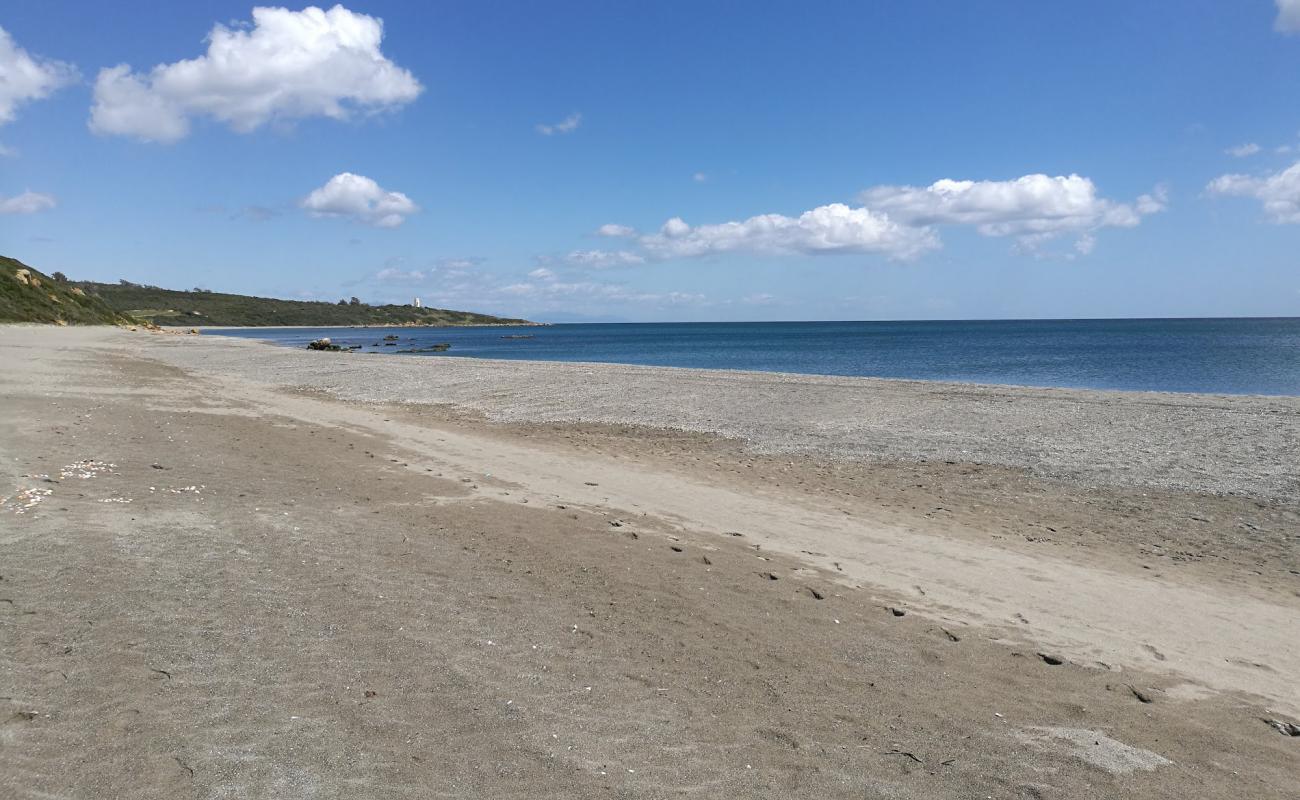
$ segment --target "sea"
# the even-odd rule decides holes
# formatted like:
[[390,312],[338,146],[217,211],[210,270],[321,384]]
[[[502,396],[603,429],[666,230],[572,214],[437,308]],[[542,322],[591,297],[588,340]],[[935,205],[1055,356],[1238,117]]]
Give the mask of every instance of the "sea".
[[[657,323],[561,324],[523,327],[207,329],[204,333],[260,339],[297,349],[322,336],[359,353],[392,353],[414,358],[478,358],[548,361],[574,361],[1015,385],[1123,390],[1300,396],[1300,318],[1210,318],[1190,319]],[[428,350],[445,343],[446,350]]]

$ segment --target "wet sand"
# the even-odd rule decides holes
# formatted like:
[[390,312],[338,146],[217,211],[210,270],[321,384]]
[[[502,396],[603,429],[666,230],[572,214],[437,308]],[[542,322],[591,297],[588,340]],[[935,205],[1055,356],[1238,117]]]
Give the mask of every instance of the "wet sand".
[[102,330],[0,327],[0,698],[0,794],[17,797],[1042,797],[1293,797],[1300,743],[1264,721],[1300,722],[1300,513],[1296,477],[1300,400],[1096,393],[579,365],[310,354],[245,341]]

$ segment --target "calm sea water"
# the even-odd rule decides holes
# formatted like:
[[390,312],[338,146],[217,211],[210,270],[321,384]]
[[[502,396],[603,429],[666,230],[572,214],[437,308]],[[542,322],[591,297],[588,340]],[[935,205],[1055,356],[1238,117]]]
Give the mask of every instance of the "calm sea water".
[[[396,352],[443,342],[452,345],[446,352],[410,354],[422,358],[471,357],[557,361],[585,361],[700,368],[749,370],[1062,387],[1246,394],[1300,395],[1300,318],[1201,319],[1024,321],[567,324],[522,328],[312,328],[209,331],[217,334],[256,338],[296,347],[326,335],[339,345],[362,345],[361,352]],[[384,346],[385,335],[399,335],[397,346]]]

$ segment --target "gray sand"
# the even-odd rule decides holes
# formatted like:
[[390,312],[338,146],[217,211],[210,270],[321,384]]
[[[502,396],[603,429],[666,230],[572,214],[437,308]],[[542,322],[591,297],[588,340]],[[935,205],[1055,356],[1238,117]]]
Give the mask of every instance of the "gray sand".
[[1157,487],[1300,501],[1300,398],[1088,391],[597,364],[486,360],[461,358],[311,353],[238,338],[178,337],[161,346],[151,340],[149,354],[183,368],[222,373],[264,383],[320,389],[347,400],[449,404],[478,411],[498,421],[606,423],[679,429],[740,439],[760,453],[808,453],[838,459],[960,461],[1021,468],[1037,475],[1099,486]]
[[[966,463],[887,463],[882,446],[971,447],[976,427],[949,412],[942,418],[965,434],[926,434],[924,411],[959,405],[985,421],[1068,414],[1106,403],[1134,431],[1143,412],[1169,442],[1176,409],[1144,398],[620,368],[310,354],[206,337],[0,327],[0,639],[0,798],[460,797],[995,798],[1293,798],[1300,750],[1270,719],[1294,723],[1300,711],[1298,509],[1263,500],[1141,488],[1094,488]],[[628,426],[488,422],[444,406],[339,402],[320,392],[283,391],[282,384],[335,389],[348,395],[463,403],[512,420],[643,414],[696,426],[740,424],[745,391],[764,387],[753,429],[773,442],[813,449],[860,404],[871,412],[845,435],[871,462],[762,455],[707,435]],[[1192,398],[1216,412],[1190,426],[1232,441],[1262,475],[1284,475],[1286,451],[1250,426],[1239,436],[1222,419],[1264,419],[1271,401]],[[1156,462],[1116,449],[1111,471],[1087,449],[1086,475],[1150,476]],[[774,402],[815,399],[821,423],[792,422]],[[1076,430],[1057,427],[1056,458],[1081,445]],[[693,398],[679,415],[664,394],[676,380]],[[996,438],[1010,455],[1030,451],[1004,431]],[[1074,397],[1052,413],[1034,396]]]

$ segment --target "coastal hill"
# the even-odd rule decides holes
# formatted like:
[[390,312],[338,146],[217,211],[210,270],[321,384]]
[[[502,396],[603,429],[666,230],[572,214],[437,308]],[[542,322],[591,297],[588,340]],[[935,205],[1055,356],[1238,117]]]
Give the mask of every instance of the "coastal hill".
[[66,324],[127,324],[134,322],[79,285],[70,282],[60,273],[49,276],[12,258],[0,256],[0,322],[24,322]]
[[503,318],[471,312],[403,305],[369,305],[354,299],[336,303],[316,301],[298,301],[230,294],[204,290],[180,291],[126,282],[112,284],[81,281],[75,284],[88,294],[100,298],[116,311],[139,320],[165,326],[425,326],[529,324],[527,320]]
[[13,258],[0,256],[0,323],[111,324],[153,323],[158,325],[185,326],[435,326],[530,324],[527,320],[503,318],[463,311],[398,305],[368,305],[354,298],[336,303],[286,300],[213,292],[205,290],[179,291],[121,281],[115,284],[70,280],[58,271],[49,276]]

